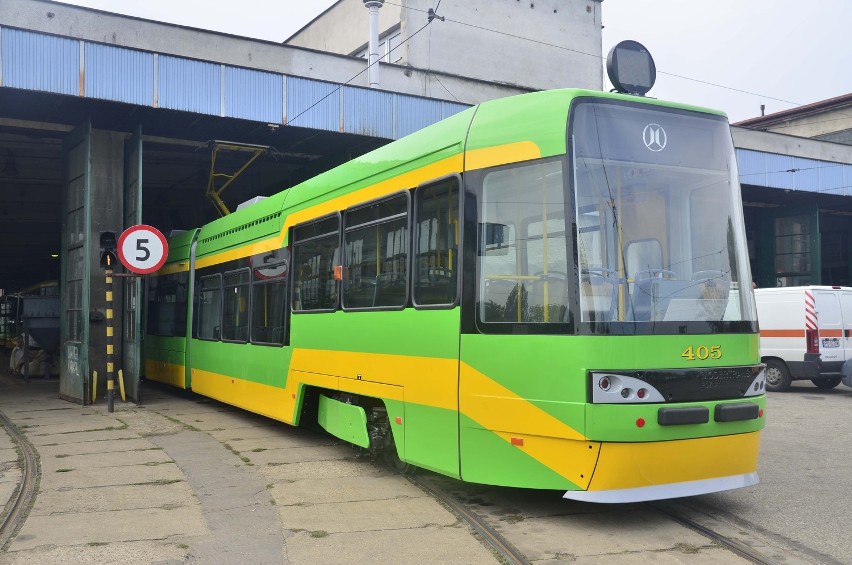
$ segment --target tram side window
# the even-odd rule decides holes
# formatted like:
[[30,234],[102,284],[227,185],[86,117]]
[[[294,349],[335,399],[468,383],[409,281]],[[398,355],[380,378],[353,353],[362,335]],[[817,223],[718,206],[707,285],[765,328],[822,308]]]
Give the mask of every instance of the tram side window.
[[415,196],[415,255],[413,271],[413,300],[416,305],[429,305],[452,304],[456,301],[457,291],[459,220],[459,181],[457,177],[452,177],[427,186],[418,187]]
[[500,323],[531,323],[540,324],[568,322],[568,264],[563,175],[561,161],[546,161],[496,170],[486,174],[483,182],[480,209],[478,254],[477,258],[479,319],[483,322]]
[[201,339],[214,340],[221,339],[222,293],[222,278],[220,274],[202,277],[199,282],[198,325],[197,337]]
[[250,338],[252,343],[281,345],[285,343],[287,335],[286,321],[287,297],[287,287],[289,263],[289,251],[286,247],[273,252],[253,257],[252,265],[263,265],[252,270],[251,323],[252,328]]
[[222,339],[226,341],[246,342],[248,339],[249,293],[250,269],[244,269],[224,274],[224,309],[222,323]]
[[294,276],[292,307],[295,312],[318,311],[330,311],[336,309],[338,302],[338,284],[334,277],[335,266],[339,265],[340,216],[336,214],[319,220],[295,227],[293,234],[293,254]]
[[408,221],[409,193],[405,192],[387,199],[349,210],[345,214],[344,242],[346,275],[344,279],[343,306],[348,309],[391,307],[403,307],[407,299]]
[[185,336],[187,323],[187,287],[189,276],[188,272],[183,272],[149,278],[148,298],[147,334],[165,337]]

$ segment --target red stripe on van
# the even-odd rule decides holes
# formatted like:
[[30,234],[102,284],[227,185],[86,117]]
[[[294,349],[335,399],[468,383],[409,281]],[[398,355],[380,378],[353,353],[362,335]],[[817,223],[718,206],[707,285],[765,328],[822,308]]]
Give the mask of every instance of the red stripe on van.
[[843,332],[839,329],[832,330],[824,329],[820,329],[819,332],[820,337],[843,337]]
[[790,338],[801,337],[805,337],[805,330],[800,330],[788,329],[780,330],[760,329],[760,337]]

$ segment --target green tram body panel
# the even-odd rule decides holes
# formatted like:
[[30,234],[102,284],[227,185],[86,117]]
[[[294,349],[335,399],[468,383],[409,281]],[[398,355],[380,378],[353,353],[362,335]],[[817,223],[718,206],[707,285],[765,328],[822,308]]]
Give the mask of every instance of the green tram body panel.
[[[193,313],[188,310],[185,336],[146,336],[147,376],[298,426],[312,389],[321,393],[329,431],[365,447],[366,430],[352,431],[364,412],[341,409],[334,393],[347,393],[363,400],[365,407],[384,406],[397,453],[402,460],[453,477],[490,484],[574,491],[596,488],[596,465],[641,469],[648,461],[638,461],[634,445],[670,445],[689,453],[693,439],[712,457],[738,457],[740,449],[756,465],[756,436],[764,424],[765,396],[679,403],[678,407],[705,406],[711,415],[709,423],[669,426],[657,423],[658,404],[592,404],[589,371],[631,371],[753,366],[760,362],[756,332],[667,335],[554,335],[464,332],[460,305],[423,310],[412,306],[410,296],[405,308],[396,310],[342,311],[287,314],[289,341],[283,345],[223,342],[192,337]],[[196,279],[223,266],[248,269],[250,256],[290,246],[293,226],[417,186],[432,179],[537,159],[566,157],[566,130],[573,101],[578,98],[630,103],[721,116],[716,111],[617,94],[563,89],[486,102],[195,230],[172,237],[165,273],[188,272],[194,242]],[[717,404],[757,403],[762,417],[745,421],[715,422],[712,415]],[[682,355],[688,347],[718,346],[722,358],[697,362]],[[599,483],[614,490],[624,487],[614,471]],[[654,469],[661,482],[681,480],[671,471]],[[677,460],[674,447],[657,458]],[[728,444],[715,439],[736,436]],[[184,382],[173,376],[185,372]]]

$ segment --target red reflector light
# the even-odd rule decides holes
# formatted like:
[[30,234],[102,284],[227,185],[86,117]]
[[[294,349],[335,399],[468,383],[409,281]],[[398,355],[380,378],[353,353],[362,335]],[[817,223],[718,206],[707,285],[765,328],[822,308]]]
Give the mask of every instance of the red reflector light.
[[523,446],[524,444],[524,440],[525,439],[521,438],[512,437],[511,440],[511,444],[517,446]]
[[763,417],[764,412],[763,409],[759,409],[758,417],[759,415],[759,417]]
[[396,417],[395,419],[395,423],[401,425],[402,423],[402,418],[400,417]]
[[644,418],[638,418],[636,421],[636,423],[637,427],[641,428],[644,427],[645,423],[645,422]]
[[819,337],[818,330],[812,329],[806,329],[806,341],[807,353],[819,353]]
[[642,388],[640,388],[637,392],[637,397],[641,399],[645,398],[645,397],[647,393],[646,389]]

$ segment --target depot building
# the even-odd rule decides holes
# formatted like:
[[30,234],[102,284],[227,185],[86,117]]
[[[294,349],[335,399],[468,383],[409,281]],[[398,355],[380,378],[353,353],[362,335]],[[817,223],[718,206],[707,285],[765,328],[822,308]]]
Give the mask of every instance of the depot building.
[[[129,240],[129,254],[117,247],[122,233],[132,226],[149,225],[164,234],[197,227],[260,197],[268,196],[482,101],[548,88],[575,87],[602,90],[601,0],[541,0],[532,4],[506,0],[477,0],[453,5],[453,20],[478,26],[443,25],[431,1],[413,0],[402,6],[378,1],[340,0],[284,43],[255,40],[39,0],[4,0],[0,7],[0,281],[0,342],[6,349],[21,331],[21,308],[8,299],[21,291],[48,296],[28,318],[31,326],[53,324],[52,373],[59,376],[59,395],[85,405],[94,395],[93,376],[107,364],[107,345],[121,373],[129,400],[139,400],[142,365],[144,278],[118,267],[109,278],[104,252],[115,246],[114,254],[138,260],[141,272],[156,266],[155,232]],[[850,239],[852,235],[852,151],[849,120],[831,120],[833,132],[799,127],[852,105],[852,96],[744,122],[733,127],[753,276],[760,286],[811,284],[851,284]],[[555,39],[555,47],[523,40],[544,34]]]

